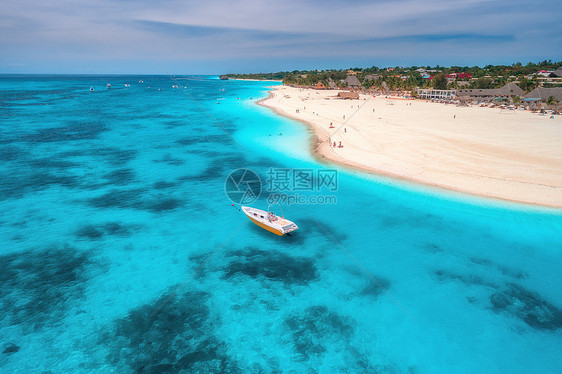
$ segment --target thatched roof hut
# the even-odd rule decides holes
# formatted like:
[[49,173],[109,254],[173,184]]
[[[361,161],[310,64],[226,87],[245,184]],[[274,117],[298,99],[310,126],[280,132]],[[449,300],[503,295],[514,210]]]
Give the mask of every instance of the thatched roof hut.
[[356,92],[339,92],[337,96],[338,98],[343,99],[359,99],[359,94]]
[[558,78],[562,78],[562,67],[560,67],[554,71],[552,71],[549,75],[549,77]]
[[358,89],[361,85],[361,83],[356,76],[351,75],[341,82],[348,84],[346,86],[352,89]]
[[380,75],[376,74],[368,74],[370,75],[366,75],[364,79],[366,81],[372,80],[376,80],[380,78]]
[[381,89],[383,93],[386,93],[390,91],[390,89],[387,83],[385,82],[384,81],[381,85]]
[[562,103],[562,87],[553,88],[537,87],[537,88],[525,95],[524,98],[527,99],[538,98],[542,101],[546,102],[551,95],[558,100],[558,102]]
[[525,92],[516,84],[512,82],[498,89],[461,89],[457,90],[457,97],[465,99],[486,99],[490,100],[499,97],[507,97],[522,96]]

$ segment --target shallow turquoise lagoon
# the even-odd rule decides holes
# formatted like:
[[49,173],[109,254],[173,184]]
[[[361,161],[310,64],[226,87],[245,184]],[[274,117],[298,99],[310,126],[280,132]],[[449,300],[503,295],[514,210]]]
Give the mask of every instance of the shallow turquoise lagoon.
[[[0,81],[0,350],[0,371],[8,373],[116,372],[349,373],[558,373],[562,368],[562,212],[477,198],[350,171],[316,161],[310,151],[311,132],[301,124],[281,117],[255,103],[266,96],[271,82],[222,81],[212,77],[117,76],[1,76]],[[261,177],[262,193],[251,205],[266,210],[270,192],[331,199],[323,204],[283,204],[284,213],[301,227],[291,236],[277,237],[254,226],[225,194],[225,179],[233,170],[247,168]],[[273,184],[271,170],[290,174],[313,171],[313,191]],[[319,187],[318,172],[337,174],[337,188]]]

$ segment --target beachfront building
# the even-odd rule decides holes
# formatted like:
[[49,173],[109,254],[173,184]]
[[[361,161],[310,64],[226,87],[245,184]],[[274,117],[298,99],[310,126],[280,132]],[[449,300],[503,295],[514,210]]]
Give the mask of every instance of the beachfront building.
[[318,82],[313,88],[319,90],[325,90],[326,88],[322,82]]
[[470,80],[472,78],[472,74],[462,72],[464,73],[454,73],[446,74],[446,78],[453,80],[462,80],[466,79]]
[[554,71],[550,72],[549,77],[552,78],[562,78],[562,67],[560,67]]
[[516,96],[520,96],[524,95],[524,91],[516,84],[511,82],[501,88],[497,89],[461,89],[457,90],[457,97],[462,101],[491,101],[498,98],[503,99],[510,99]]
[[417,89],[418,97],[422,99],[441,100],[452,100],[456,99],[456,90],[447,90],[427,89]]
[[348,75],[344,80],[340,81],[349,88],[352,89],[359,89],[361,85],[361,83],[356,76],[352,75]]
[[529,77],[538,80],[541,86],[546,85],[558,85],[562,85],[562,67],[561,67],[553,71],[544,71],[544,70],[534,74],[534,77]]
[[536,76],[548,77],[551,72],[550,72],[546,70],[540,70],[535,73]]
[[557,103],[562,103],[562,87],[552,88],[538,87],[524,96],[524,99],[529,100],[536,99],[540,99],[536,101],[548,102],[549,97],[553,97],[559,102]]
[[381,85],[381,92],[384,94],[388,94],[386,93],[390,92],[390,89],[388,85],[384,80]]
[[359,99],[359,94],[356,92],[339,92],[337,96],[337,98],[344,99]]
[[378,74],[370,74],[365,76],[364,81],[368,81],[373,80],[373,81],[379,79],[381,76]]

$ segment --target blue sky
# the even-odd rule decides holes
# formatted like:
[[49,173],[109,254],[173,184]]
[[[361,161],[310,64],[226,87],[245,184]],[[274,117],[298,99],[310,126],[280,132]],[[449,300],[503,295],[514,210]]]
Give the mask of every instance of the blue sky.
[[562,60],[562,1],[427,0],[423,2],[410,0],[379,1],[319,0],[236,1],[122,0],[4,0],[0,6],[0,73],[103,73],[164,74],[160,64],[173,74],[215,74],[235,72],[269,72],[282,70],[425,65],[477,65],[537,62],[545,59]]

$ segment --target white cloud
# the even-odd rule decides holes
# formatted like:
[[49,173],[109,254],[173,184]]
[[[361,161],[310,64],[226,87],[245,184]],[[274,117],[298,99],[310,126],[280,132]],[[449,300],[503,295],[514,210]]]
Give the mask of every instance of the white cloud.
[[[531,3],[522,0],[506,1],[474,0],[433,0],[422,2],[412,0],[351,2],[335,0],[315,1],[249,1],[187,1],[171,0],[162,2],[95,0],[89,3],[70,1],[11,0],[0,9],[0,48],[13,59],[14,55],[29,59],[73,59],[80,60],[141,59],[150,54],[177,60],[241,59],[246,57],[295,59],[357,56],[361,57],[394,56],[398,61],[417,52],[422,57],[428,54],[446,57],[448,53],[466,56],[482,54],[516,54],[518,50],[527,49],[530,54],[554,53],[553,59],[560,57],[560,36],[562,28],[558,19],[561,4]],[[431,35],[482,36],[482,46],[461,38],[457,43],[436,38],[432,40]],[[495,42],[496,48],[487,48]],[[493,36],[486,42],[486,35]]]

